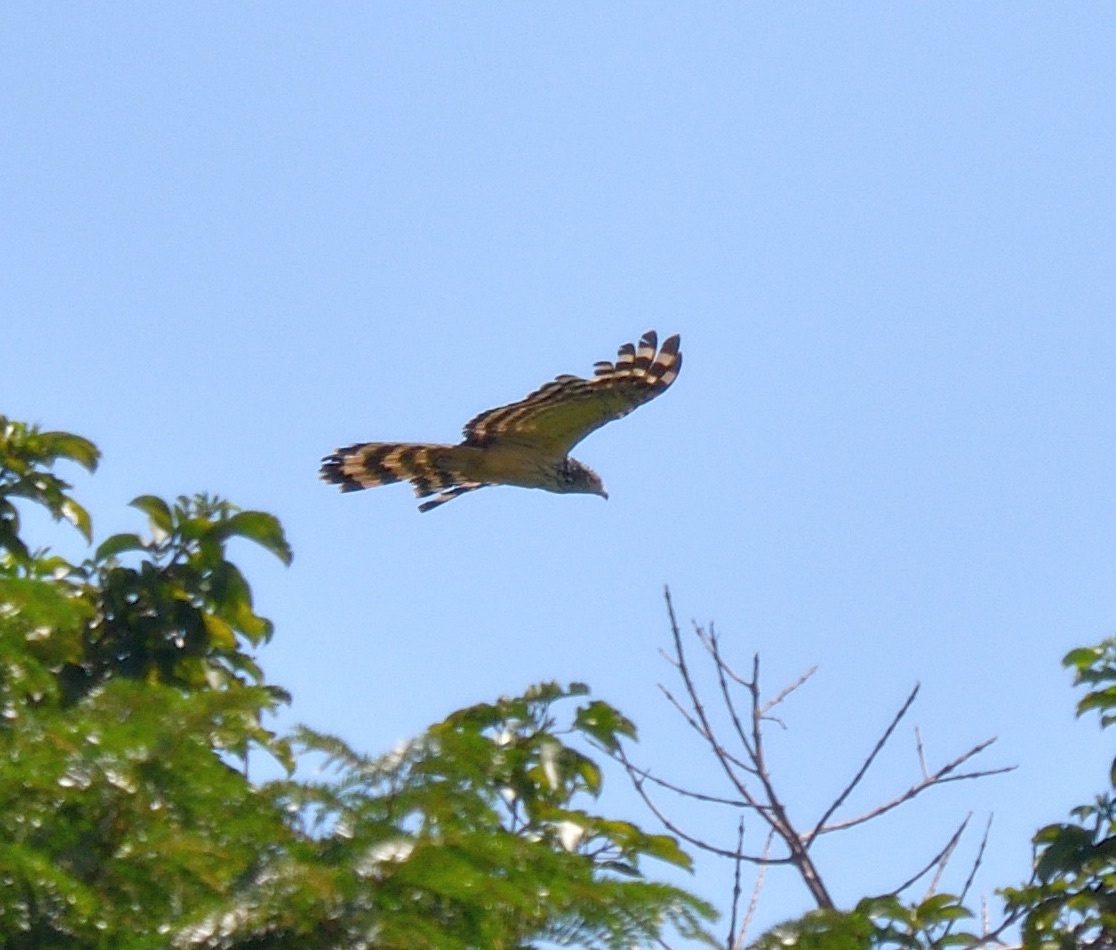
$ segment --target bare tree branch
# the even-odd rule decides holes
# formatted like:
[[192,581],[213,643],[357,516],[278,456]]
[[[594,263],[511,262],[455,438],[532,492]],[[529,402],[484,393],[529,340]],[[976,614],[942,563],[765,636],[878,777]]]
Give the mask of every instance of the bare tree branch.
[[828,825],[821,829],[816,833],[824,834],[842,830],[867,822],[903,804],[932,787],[950,782],[977,779],[1013,771],[1016,766],[1009,766],[956,774],[951,774],[956,768],[994,743],[996,738],[990,738],[972,748],[945,765],[936,772],[912,786],[896,797],[854,818]]
[[823,909],[833,909],[835,906],[808,852],[809,842],[804,840],[790,820],[785,808],[776,791],[766,765],[761,724],[763,717],[759,686],[759,670],[760,662],[758,653],[753,656],[753,673],[751,682],[747,688],[751,695],[752,707],[752,745],[757,776],[762,785],[771,811],[763,815],[770,823],[772,829],[783,841],[790,853],[791,859],[818,906]]
[[[662,655],[678,673],[684,688],[676,693],[660,684],[663,695],[710,751],[732,789],[727,795],[706,794],[660,778],[632,763],[623,750],[604,750],[622,765],[642,801],[671,834],[699,850],[728,859],[733,863],[731,912],[727,942],[728,950],[740,950],[755,914],[768,866],[792,866],[821,910],[835,907],[809,850],[820,835],[851,828],[881,816],[937,785],[1005,773],[1011,768],[962,771],[963,765],[987,748],[994,740],[983,741],[934,771],[928,767],[922,735],[916,726],[915,740],[920,776],[907,790],[853,818],[833,820],[861,784],[917,698],[920,686],[915,685],[852,776],[807,833],[793,823],[769,767],[765,742],[771,722],[786,728],[771,712],[817,672],[814,666],[769,699],[763,697],[760,684],[760,655],[753,654],[750,676],[735,671],[723,654],[721,641],[713,624],[706,629],[693,622],[693,632],[712,663],[722,708],[707,708],[696,674],[685,645],[668,587],[664,591],[674,653]],[[734,808],[738,813],[735,846],[723,846],[684,831],[652,798],[651,788],[659,788],[691,800]],[[930,892],[934,892],[970,820],[966,818],[943,848],[926,867],[892,893],[899,894],[936,869]],[[752,811],[769,827],[762,855],[744,850],[744,810]],[[758,866],[751,901],[742,915],[744,863]],[[982,859],[988,835],[988,829],[962,895],[967,894]],[[1006,924],[989,935],[987,925],[982,941],[995,940]],[[770,854],[777,838],[779,857]],[[723,730],[730,744],[723,744],[719,730]]]
[[751,796],[746,787],[739,779],[726,758],[723,745],[717,740],[691,676],[679,628],[668,588],[665,594],[673,641],[678,662],[678,670],[685,686],[694,714],[703,727],[704,734],[714,751],[717,759],[729,780],[741,795],[751,801]]
[[806,837],[807,846],[812,842],[826,825],[826,823],[840,807],[863,778],[873,762],[913,703],[921,687],[916,684],[851,781],[822,815],[813,829]]
[[741,874],[743,862],[739,856],[743,849],[743,843],[745,826],[742,817],[738,823],[737,848],[737,857],[734,861],[733,886],[730,917],[726,947],[731,948],[734,944],[741,891]]
[[889,892],[896,897],[903,891],[910,887],[934,868],[939,865],[943,858],[948,859],[948,855],[952,852],[965,829],[971,817],[971,812],[962,822],[946,844],[930,861],[924,868],[901,885]]
[[761,714],[766,719],[770,710],[782,702],[792,693],[800,687],[815,674],[818,669],[816,665],[807,670],[791,683],[786,686],[774,697],[762,706],[761,710]]
[[733,860],[739,859],[749,863],[758,865],[769,864],[791,864],[795,861],[792,856],[772,858],[768,855],[753,855],[720,847],[688,833],[681,828],[660,809],[644,788],[642,780],[633,780],[633,785],[643,801],[661,823],[673,834],[692,845],[706,852]]
[[[749,906],[736,939],[730,946],[731,950],[741,950],[745,945],[746,937],[758,906],[759,897],[766,877],[767,869],[769,865],[765,862],[759,866]],[[763,854],[765,858],[769,855],[774,836],[773,830],[768,833]]]
[[669,689],[661,684],[659,684],[659,689],[668,701],[699,736],[708,741],[710,738],[703,730],[701,723],[690,713],[685,708]]
[[620,753],[598,746],[605,754],[617,761],[627,769],[631,778],[637,776],[665,789],[696,800],[738,808],[754,808],[762,811],[762,805],[757,806],[742,799],[728,799],[687,789],[667,781],[656,776],[648,770],[638,767]]
[[[727,668],[721,657],[715,633],[711,625],[707,645],[713,658],[723,699],[738,737],[745,751],[754,761],[756,757],[755,751],[750,743],[733,701],[726,673]],[[752,768],[747,769],[755,775],[756,770]]]
[[925,780],[929,778],[929,772],[925,756],[923,741],[919,727],[916,725],[914,730],[915,734],[917,755],[922,776]]
[[922,900],[928,899],[936,894],[946,867],[954,852],[964,830],[972,816],[971,811],[966,817],[947,849],[939,860],[936,871]]
[[971,870],[962,889],[959,899],[963,901],[967,895],[970,888],[981,865],[989,837],[992,824],[993,816],[989,815],[979,849]]

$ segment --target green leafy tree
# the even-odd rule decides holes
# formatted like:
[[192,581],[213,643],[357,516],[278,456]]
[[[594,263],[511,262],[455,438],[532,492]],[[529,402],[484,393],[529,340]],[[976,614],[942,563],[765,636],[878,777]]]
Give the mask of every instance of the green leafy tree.
[[[366,945],[375,947],[504,948],[528,946],[541,938],[558,944],[597,947],[631,947],[653,941],[669,922],[685,936],[703,938],[700,923],[709,908],[674,888],[641,879],[640,865],[649,856],[687,867],[690,861],[671,838],[647,834],[631,823],[602,817],[573,806],[576,798],[595,797],[602,787],[598,765],[560,737],[573,733],[614,744],[634,728],[610,706],[598,701],[584,704],[562,725],[554,706],[586,694],[585,687],[542,684],[522,696],[460,710],[388,756],[369,759],[336,738],[302,729],[297,738],[301,752],[324,757],[333,770],[330,780],[315,784],[290,782],[276,786],[302,825],[301,847],[254,875],[223,909],[179,934],[179,946],[326,947]],[[313,897],[292,907],[291,894]]]
[[[1009,910],[1023,918],[1024,947],[1040,950],[1067,950],[1077,948],[1101,950],[1116,946],[1116,758],[1108,774],[1109,787],[1092,802],[1073,809],[1070,822],[1054,824],[1041,828],[1032,841],[1035,849],[1034,872],[1029,884],[1003,891]],[[1073,650],[1064,658],[1064,664],[1075,671],[1075,684],[1087,686],[1087,691],[1076,707],[1079,716],[1096,710],[1103,729],[1116,723],[1116,638],[1109,638],[1097,646]]]
[[[604,702],[585,700],[585,687],[544,684],[519,697],[462,710],[387,757],[365,757],[338,740],[307,730],[283,739],[262,723],[288,697],[265,678],[249,651],[272,636],[272,625],[255,611],[248,582],[227,556],[228,541],[245,538],[289,563],[291,554],[277,520],[205,495],[168,502],[146,495],[132,503],[148,517],[149,533],[108,537],[81,565],[29,546],[22,536],[19,504],[36,504],[93,539],[91,519],[53,468],[63,460],[94,470],[99,456],[91,442],[66,433],[48,432],[0,417],[0,923],[0,944],[7,948],[290,947],[512,948],[546,942],[624,948],[656,941],[667,925],[698,939],[710,907],[683,891],[643,878],[646,859],[689,865],[673,840],[585,809],[601,790],[601,773],[576,743],[589,739],[608,748],[635,734],[633,725]],[[250,751],[273,755],[291,777],[257,786],[246,777]],[[325,758],[332,767],[325,781],[297,780],[299,762]]]
[[[17,500],[38,505],[92,537],[90,517],[51,468],[63,459],[94,469],[99,455],[90,442],[67,433],[46,432],[0,417],[0,860],[0,943],[11,948],[164,946],[166,924],[198,907],[210,906],[259,859],[262,845],[287,846],[295,838],[273,792],[253,787],[234,766],[254,744],[289,764],[289,748],[260,725],[284,696],[266,684],[232,632],[256,643],[271,632],[267,622],[253,613],[246,583],[225,556],[226,541],[239,535],[290,558],[275,519],[210,498],[182,499],[173,507],[146,497],[135,503],[151,517],[152,537],[118,536],[108,539],[87,562],[75,565],[45,551],[32,551],[21,537]],[[120,563],[124,552],[132,553],[134,565]]]

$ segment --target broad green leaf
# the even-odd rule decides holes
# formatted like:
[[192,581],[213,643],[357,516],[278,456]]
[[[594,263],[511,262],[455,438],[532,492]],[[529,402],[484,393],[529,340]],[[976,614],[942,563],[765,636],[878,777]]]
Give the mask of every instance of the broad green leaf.
[[237,644],[235,632],[230,624],[213,614],[206,613],[202,615],[202,620],[209,637],[211,645],[222,650],[234,650]]
[[580,757],[577,767],[578,773],[584,782],[586,787],[586,791],[595,796],[600,793],[602,786],[602,774],[600,768],[597,764],[587,757]]
[[20,520],[18,512],[12,504],[0,495],[0,547],[8,550],[20,560],[30,559],[30,551],[19,536]]
[[1041,831],[1035,840],[1039,841],[1040,835],[1049,842],[1035,864],[1035,872],[1040,881],[1048,881],[1056,875],[1065,872],[1072,872],[1078,868],[1084,857],[1092,848],[1092,835],[1085,829],[1070,824],[1060,826],[1049,826]]
[[170,534],[173,529],[173,521],[170,509],[165,501],[153,495],[141,495],[131,501],[130,506],[136,508],[146,514],[153,524],[166,534]]
[[233,536],[240,536],[253,541],[272,553],[285,564],[291,564],[292,553],[278,518],[266,513],[257,511],[241,511],[218,523],[213,530],[213,535],[223,540]]
[[637,736],[634,724],[610,705],[600,700],[596,700],[578,709],[575,718],[575,727],[599,742],[602,746],[611,751],[617,750],[620,744],[617,735],[633,739]]
[[79,464],[91,472],[95,471],[100,458],[100,451],[92,442],[82,437],[67,432],[53,431],[38,433],[38,439],[44,456],[50,460],[64,458]]
[[62,502],[59,509],[62,516],[78,529],[85,538],[87,543],[92,541],[92,528],[90,516],[85,508],[71,498],[67,497]]
[[1077,706],[1077,715],[1081,715],[1093,709],[1107,710],[1116,707],[1116,684],[1105,689],[1092,691],[1080,700]]
[[177,517],[177,528],[180,535],[184,539],[196,541],[207,537],[216,529],[216,525],[206,516],[188,517],[181,510],[176,508]]
[[934,915],[956,904],[956,898],[950,894],[942,893],[933,895],[929,897],[916,906],[916,910],[920,914]]
[[1090,665],[1103,655],[1103,650],[1098,647],[1091,647],[1087,648],[1079,648],[1072,650],[1066,654],[1061,663],[1067,667],[1074,667],[1080,669]]
[[641,841],[641,850],[645,853],[658,859],[688,870],[692,869],[693,860],[679,845],[676,839],[668,835],[644,835]]
[[112,536],[105,540],[96,550],[94,559],[98,561],[106,560],[128,551],[144,550],[146,546],[145,542],[137,535],[133,533],[120,533]]

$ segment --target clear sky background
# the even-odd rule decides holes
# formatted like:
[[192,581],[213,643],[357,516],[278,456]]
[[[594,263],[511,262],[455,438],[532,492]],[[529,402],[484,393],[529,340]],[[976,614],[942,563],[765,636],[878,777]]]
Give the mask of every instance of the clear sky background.
[[[641,725],[643,760],[663,774],[716,790],[716,772],[658,695],[668,631],[661,590],[669,582],[682,620],[713,621],[741,667],[759,650],[772,691],[815,663],[821,670],[788,706],[772,740],[792,812],[807,820],[843,785],[915,681],[924,692],[861,806],[918,778],[911,726],[919,723],[933,764],[998,735],[984,762],[1019,770],[981,783],[960,783],[864,832],[825,843],[817,857],[840,901],[891,888],[929,858],[967,812],[996,818],[977,891],[1026,877],[1031,833],[1100,789],[1113,747],[1092,721],[1077,722],[1062,654],[1116,630],[1116,12],[1108,3],[766,4],[5,4],[0,12],[0,412],[90,436],[105,452],[98,476],[74,478],[101,535],[142,525],[126,504],[135,494],[212,492],[281,517],[297,555],[289,571],[248,549],[239,552],[277,636],[259,655],[267,673],[296,696],[289,716],[379,752],[456,708],[549,679],[584,680]],[[344,496],[315,480],[321,455],[361,439],[452,441],[475,412],[519,398],[559,372],[583,373],[646,329],[682,333],[685,367],[670,393],[582,443],[576,454],[603,475],[612,499],[490,488],[422,516],[403,486]],[[801,885],[773,873],[760,924],[807,909]],[[703,860],[691,886],[725,906],[729,868]],[[734,821],[682,807],[677,813],[696,832],[731,843]],[[617,780],[600,806],[654,824]],[[944,886],[959,888],[980,839],[971,834]]]

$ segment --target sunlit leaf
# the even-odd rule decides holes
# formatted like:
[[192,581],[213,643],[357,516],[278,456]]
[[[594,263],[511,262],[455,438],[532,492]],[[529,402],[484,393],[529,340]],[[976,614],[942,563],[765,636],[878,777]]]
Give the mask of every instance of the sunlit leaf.
[[86,602],[70,595],[68,591],[56,584],[48,581],[20,578],[0,578],[0,602],[23,618],[28,626],[61,629],[77,627],[88,615],[91,609]]
[[241,511],[216,525],[213,532],[214,536],[224,539],[234,536],[244,537],[255,542],[278,557],[284,564],[291,564],[292,554],[279,520],[272,515],[257,511]]
[[1072,650],[1066,654],[1062,661],[1063,665],[1069,667],[1082,668],[1091,664],[1101,656],[1103,655],[1103,651],[1098,647],[1089,647],[1087,648],[1079,648]]
[[66,497],[61,503],[59,509],[62,516],[79,530],[88,543],[92,541],[92,527],[90,517],[86,509],[71,498]]
[[206,613],[202,615],[202,620],[209,637],[210,643],[215,647],[221,650],[234,650],[237,644],[235,632],[230,624],[213,614]]
[[51,460],[63,458],[77,463],[91,472],[95,471],[100,458],[100,451],[92,442],[82,437],[67,432],[53,431],[38,433],[38,438],[44,458]]
[[159,530],[166,534],[170,534],[173,529],[173,522],[170,508],[164,500],[152,495],[141,495],[131,501],[130,506],[142,511]]

